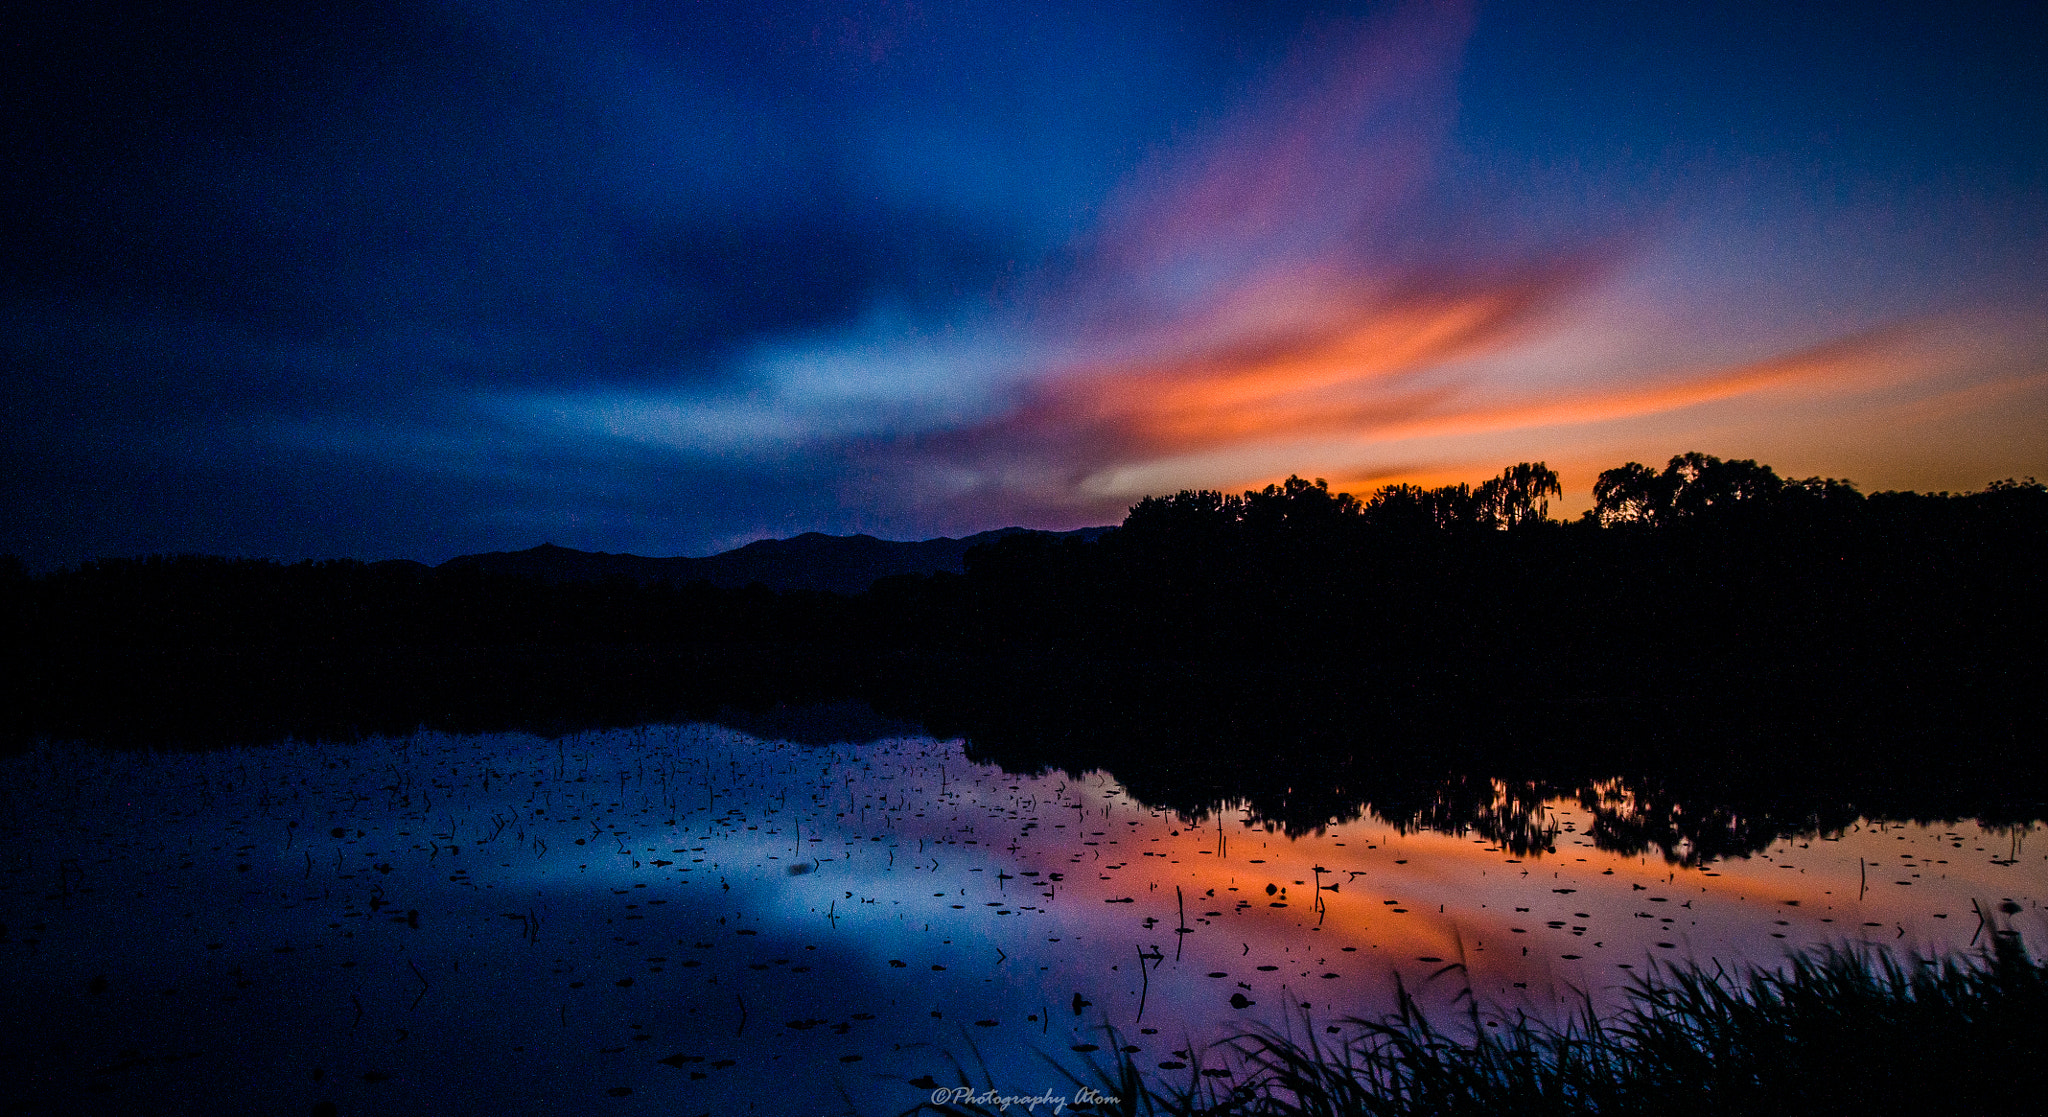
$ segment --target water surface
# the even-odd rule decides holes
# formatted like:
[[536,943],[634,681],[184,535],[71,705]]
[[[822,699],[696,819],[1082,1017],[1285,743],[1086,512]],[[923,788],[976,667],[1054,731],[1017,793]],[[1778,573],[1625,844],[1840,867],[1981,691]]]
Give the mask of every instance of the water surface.
[[1189,815],[1147,807],[1104,772],[1015,774],[967,759],[962,742],[912,736],[808,745],[700,723],[570,737],[444,736],[155,756],[53,746],[5,762],[7,850],[0,880],[0,958],[30,1022],[10,1071],[52,1108],[300,1113],[327,1099],[342,1112],[897,1113],[960,1074],[1009,1094],[1073,1093],[1042,1056],[1103,1059],[1118,1045],[1164,1075],[1189,1075],[1191,1054],[1247,1028],[1319,1029],[1391,1009],[1397,981],[1443,1011],[1469,983],[1488,1019],[1614,1002],[1631,979],[1666,961],[1770,962],[1815,943],[1869,942],[1916,952],[1964,949],[1982,936],[1982,911],[2040,942],[2048,858],[2025,827],[1859,821],[1752,841],[1750,857],[1715,857],[1615,838],[1640,807],[1618,782],[1532,803],[1500,785],[1486,814],[1443,818],[1434,829],[1365,814],[1293,837],[1233,802]]

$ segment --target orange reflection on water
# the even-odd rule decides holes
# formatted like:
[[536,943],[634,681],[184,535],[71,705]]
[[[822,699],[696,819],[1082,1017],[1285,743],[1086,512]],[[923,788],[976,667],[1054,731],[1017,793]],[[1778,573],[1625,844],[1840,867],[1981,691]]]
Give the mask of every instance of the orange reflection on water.
[[[2017,900],[2036,921],[2046,862],[2003,864],[2009,836],[1976,828],[1866,827],[1838,836],[1785,840],[1754,856],[1687,868],[1653,857],[1600,850],[1583,836],[1592,816],[1577,801],[1557,800],[1546,805],[1559,829],[1555,849],[1523,857],[1483,839],[1427,831],[1407,834],[1371,818],[1295,840],[1231,819],[1219,830],[1125,807],[1112,810],[1077,862],[1069,851],[1060,915],[1085,921],[1094,940],[1129,940],[1162,956],[1149,978],[1152,1004],[1177,1004],[1219,1028],[1243,1022],[1244,1011],[1227,1007],[1233,992],[1264,1008],[1300,1001],[1322,1016],[1376,1015],[1392,1008],[1395,978],[1444,1010],[1467,982],[1485,1005],[1568,1010],[1585,995],[1611,1008],[1630,981],[1669,963],[1776,964],[1792,949],[1856,940],[1917,951],[1967,949],[1978,922],[1972,904]],[[1881,853],[1915,868],[1876,872]]]

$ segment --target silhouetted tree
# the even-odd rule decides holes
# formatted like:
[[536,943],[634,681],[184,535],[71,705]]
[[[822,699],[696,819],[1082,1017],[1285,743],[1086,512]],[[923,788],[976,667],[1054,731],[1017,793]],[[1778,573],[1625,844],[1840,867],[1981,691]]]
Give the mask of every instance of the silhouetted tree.
[[1383,487],[1373,493],[1365,502],[1362,512],[1365,522],[1374,530],[1411,533],[1436,529],[1438,525],[1426,490],[1414,485],[1398,484]]
[[1786,481],[1774,500],[1781,514],[1810,527],[1825,523],[1845,523],[1859,511],[1865,499],[1852,482],[1846,480],[1816,477]]
[[1267,486],[1258,492],[1247,492],[1243,500],[1243,519],[1249,526],[1269,530],[1287,528],[1312,531],[1326,527],[1338,520],[1357,516],[1362,510],[1362,504],[1350,493],[1330,493],[1326,479],[1318,478],[1312,482],[1291,475],[1283,484]]
[[1499,476],[1482,484],[1474,494],[1481,522],[1502,529],[1517,529],[1548,521],[1548,497],[1563,495],[1558,475],[1541,462],[1529,463],[1524,462],[1510,467]]
[[1790,487],[1800,488],[1799,497],[1851,499],[1855,490],[1848,482],[1816,478],[1788,484],[1769,467],[1748,459],[1725,460],[1695,451],[1674,456],[1660,474],[1639,463],[1630,462],[1600,474],[1593,489],[1595,506],[1589,515],[1603,526],[1644,525],[1661,526],[1723,514],[1736,509],[1759,510],[1777,505]]
[[1602,526],[1653,525],[1659,521],[1668,502],[1668,494],[1657,472],[1645,465],[1632,461],[1600,473],[1593,488],[1595,506],[1588,514]]
[[1245,513],[1245,498],[1226,494],[1213,490],[1184,490],[1168,497],[1148,496],[1131,508],[1122,526],[1128,532],[1169,536],[1212,533],[1222,526],[1234,524],[1242,520]]
[[1397,532],[1447,531],[1474,524],[1478,521],[1477,501],[1471,488],[1463,483],[1431,489],[1405,484],[1382,487],[1362,507],[1362,519],[1374,529]]
[[1772,469],[1749,459],[1724,460],[1697,452],[1691,452],[1673,457],[1665,472],[1665,479],[1671,490],[1669,513],[1679,519],[1691,519],[1741,506],[1753,508],[1770,504],[1782,493],[1785,484]]

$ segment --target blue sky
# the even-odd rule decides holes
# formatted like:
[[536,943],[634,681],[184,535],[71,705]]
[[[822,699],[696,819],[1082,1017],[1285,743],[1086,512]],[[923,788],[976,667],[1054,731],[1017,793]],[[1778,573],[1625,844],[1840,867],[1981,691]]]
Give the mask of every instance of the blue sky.
[[810,529],[915,538],[1002,526],[1110,523],[1147,492],[1259,485],[1298,471],[1359,492],[1390,481],[1475,481],[1516,460],[1549,460],[1581,505],[1599,468],[1696,449],[1883,488],[1967,488],[2048,468],[2048,93],[2039,10],[1965,5],[1313,4],[431,4],[52,7],[21,20],[6,42],[0,357],[0,546],[40,567],[153,551],[426,560],[550,541],[588,549],[686,555]]

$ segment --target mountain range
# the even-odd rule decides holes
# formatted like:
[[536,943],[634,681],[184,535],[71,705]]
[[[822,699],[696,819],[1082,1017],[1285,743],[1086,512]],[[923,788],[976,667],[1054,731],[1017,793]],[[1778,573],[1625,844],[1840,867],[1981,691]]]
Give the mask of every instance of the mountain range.
[[472,569],[551,582],[594,582],[621,577],[646,586],[666,582],[681,586],[702,580],[727,589],[759,584],[773,591],[814,590],[848,594],[862,593],[878,579],[895,575],[964,571],[964,555],[974,547],[1024,532],[1062,538],[1093,539],[1115,528],[1093,527],[1055,533],[1011,526],[956,539],[947,537],[918,541],[890,541],[863,534],[836,536],[813,532],[786,539],[761,540],[712,556],[658,558],[577,550],[548,543],[523,551],[482,553],[449,559],[438,570]]

